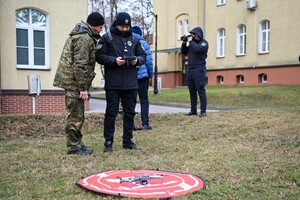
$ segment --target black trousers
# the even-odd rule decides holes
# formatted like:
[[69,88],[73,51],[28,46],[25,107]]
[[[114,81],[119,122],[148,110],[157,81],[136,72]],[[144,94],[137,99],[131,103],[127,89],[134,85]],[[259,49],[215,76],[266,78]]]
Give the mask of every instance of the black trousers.
[[106,92],[106,104],[107,102],[104,123],[104,137],[106,141],[110,141],[114,142],[115,123],[115,119],[118,113],[119,109],[119,105],[120,99],[123,109],[123,144],[131,144],[133,136],[132,134],[134,122],[135,110],[137,94],[137,89],[124,90],[118,89],[107,89]]
[[148,126],[149,124],[149,103],[148,96],[149,82],[149,78],[147,77],[143,77],[145,78],[138,79],[138,95],[140,100],[141,110],[141,118],[142,124],[144,127],[144,125]]
[[191,111],[193,112],[197,112],[197,102],[198,98],[197,97],[197,93],[198,93],[200,100],[200,112],[206,112],[207,104],[207,99],[205,86],[206,82],[206,67],[197,67],[199,68],[189,69],[188,68],[188,72],[187,81],[190,95],[191,107]]

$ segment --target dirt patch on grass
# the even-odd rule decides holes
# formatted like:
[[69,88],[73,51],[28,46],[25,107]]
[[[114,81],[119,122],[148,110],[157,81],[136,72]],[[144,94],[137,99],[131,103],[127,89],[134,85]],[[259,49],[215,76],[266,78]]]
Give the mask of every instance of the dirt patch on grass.
[[[50,115],[22,115],[0,116],[0,140],[10,140],[22,138],[27,137],[37,137],[41,138],[46,137],[55,137],[64,136],[64,114],[52,114]],[[88,129],[92,127],[99,126],[103,124],[104,114],[87,114],[85,120],[84,129]]]

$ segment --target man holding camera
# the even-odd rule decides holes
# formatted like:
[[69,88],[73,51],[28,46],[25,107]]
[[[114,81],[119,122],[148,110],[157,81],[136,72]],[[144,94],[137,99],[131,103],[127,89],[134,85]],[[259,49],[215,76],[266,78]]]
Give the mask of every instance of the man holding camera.
[[120,99],[123,109],[123,149],[141,150],[141,148],[132,141],[133,137],[132,133],[133,129],[135,112],[136,101],[138,85],[137,72],[138,67],[144,64],[146,56],[143,48],[138,39],[132,35],[131,24],[131,18],[129,14],[121,11],[117,16],[110,28],[110,32],[103,35],[99,42],[96,57],[97,62],[104,65],[105,90],[106,96],[106,109],[104,123],[104,136],[105,140],[104,145],[104,152],[112,152],[113,150],[112,146],[114,141],[115,123],[115,119],[119,110],[119,103]]
[[[182,42],[181,49],[182,54],[188,54],[188,60],[187,81],[190,95],[191,107],[190,113],[185,114],[188,116],[197,115],[197,92],[200,99],[200,112],[199,117],[206,117],[206,113],[207,101],[205,86],[206,82],[206,61],[208,49],[208,43],[203,37],[203,32],[200,27],[196,27],[190,31],[190,35],[181,37]],[[189,43],[189,45],[186,44]]]

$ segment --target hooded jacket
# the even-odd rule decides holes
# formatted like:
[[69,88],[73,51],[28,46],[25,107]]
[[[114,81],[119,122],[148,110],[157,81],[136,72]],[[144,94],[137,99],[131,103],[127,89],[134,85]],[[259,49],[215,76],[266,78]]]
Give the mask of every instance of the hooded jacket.
[[194,39],[193,39],[189,42],[189,46],[187,46],[187,43],[182,43],[181,48],[182,55],[183,54],[188,54],[188,65],[190,69],[196,68],[199,67],[205,67],[206,63],[207,54],[209,46],[207,41],[204,39],[203,38],[203,32],[201,28],[200,27],[196,27],[190,31],[190,33],[198,35],[200,39],[201,40],[197,41]]
[[[96,57],[97,63],[104,65],[105,89],[124,89],[122,90],[131,89],[138,89],[137,72],[137,67],[144,64],[146,56],[143,48],[140,42],[136,37],[132,35],[131,29],[125,33],[120,32],[116,27],[115,23],[113,23],[110,28],[110,32],[103,35],[99,42],[99,49],[97,49]],[[130,63],[126,63],[122,66],[118,66],[116,62],[116,57],[123,57],[125,56],[136,56],[137,60],[136,66],[132,66]]]
[[87,24],[83,22],[79,22],[71,32],[68,39],[66,40],[59,62],[57,70],[55,76],[53,85],[64,89],[70,91],[85,91],[89,89],[91,85],[92,81],[96,75],[94,71],[95,67],[95,60],[96,62],[95,53],[96,49],[97,41],[100,37],[99,33],[94,30]]
[[145,78],[143,77],[152,78],[153,74],[153,64],[152,55],[150,49],[150,47],[144,38],[138,34],[134,33],[132,33],[134,36],[138,38],[144,48],[146,55],[146,59],[145,64],[141,65],[138,70],[138,79]]

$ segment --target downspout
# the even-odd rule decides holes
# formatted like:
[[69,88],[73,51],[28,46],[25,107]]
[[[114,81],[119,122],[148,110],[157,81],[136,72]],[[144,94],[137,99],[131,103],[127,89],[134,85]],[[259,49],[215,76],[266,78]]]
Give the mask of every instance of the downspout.
[[257,38],[257,12],[255,9],[254,13],[255,11],[254,22],[254,47],[253,54],[254,52],[253,59],[253,68],[257,67],[256,66],[256,59],[257,43],[258,43]]
[[[203,0],[203,6],[202,4],[203,7],[202,21],[203,19],[202,24],[203,36],[205,39],[206,25],[206,0]],[[198,2],[199,4],[199,1]]]

